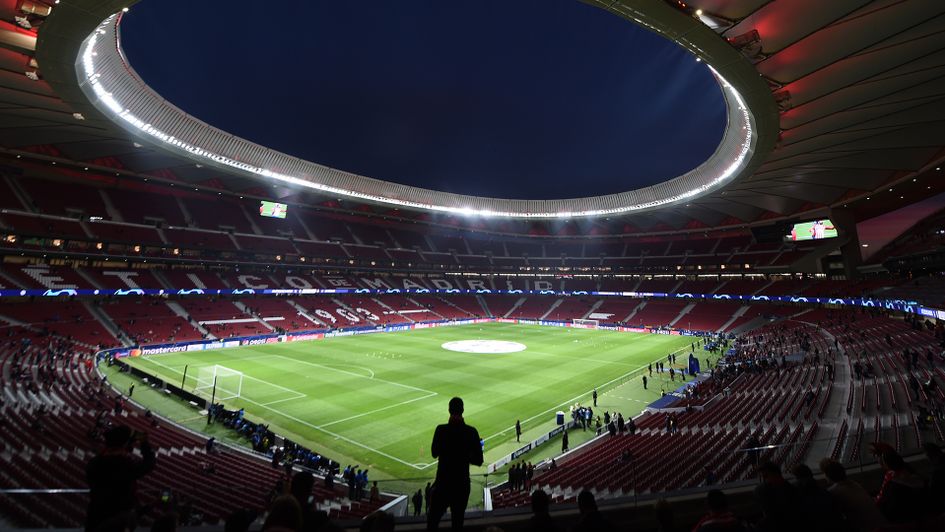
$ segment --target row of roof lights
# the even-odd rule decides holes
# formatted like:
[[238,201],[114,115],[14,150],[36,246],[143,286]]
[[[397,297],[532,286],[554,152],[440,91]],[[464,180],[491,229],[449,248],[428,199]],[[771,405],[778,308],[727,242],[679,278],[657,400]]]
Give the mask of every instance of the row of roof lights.
[[[571,212],[544,212],[500,211],[424,203],[340,188],[284,174],[233,159],[192,144],[165,132],[136,116],[134,111],[123,106],[103,84],[102,74],[96,69],[97,51],[101,36],[105,35],[111,26],[118,23],[118,12],[105,19],[85,41],[79,59],[84,75],[96,98],[104,108],[136,130],[190,155],[203,158],[219,164],[278,181],[320,191],[374,202],[455,214],[513,218],[556,218],[585,217],[621,214],[664,206],[695,197],[716,188],[736,175],[743,167],[749,154],[754,134],[748,109],[740,93],[713,68],[709,67],[724,89],[728,91],[735,101],[745,125],[742,129],[744,135],[737,156],[720,174],[706,183],[684,192],[665,198],[618,207]],[[102,46],[110,46],[107,40]]]

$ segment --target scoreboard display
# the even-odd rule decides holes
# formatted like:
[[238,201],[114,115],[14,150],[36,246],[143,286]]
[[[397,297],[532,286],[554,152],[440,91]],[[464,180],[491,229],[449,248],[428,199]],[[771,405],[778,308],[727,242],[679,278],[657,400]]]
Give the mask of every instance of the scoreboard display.
[[831,220],[827,219],[821,219],[808,222],[794,224],[789,234],[785,235],[784,239],[787,241],[793,241],[816,240],[834,238],[838,236],[837,230]]
[[261,216],[265,217],[278,218],[282,219],[286,218],[287,210],[287,205],[285,204],[267,201],[261,201],[259,211]]

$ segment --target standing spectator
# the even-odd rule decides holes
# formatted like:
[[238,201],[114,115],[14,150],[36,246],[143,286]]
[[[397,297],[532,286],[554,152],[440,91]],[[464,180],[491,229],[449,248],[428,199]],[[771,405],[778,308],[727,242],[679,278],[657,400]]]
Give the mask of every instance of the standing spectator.
[[310,502],[312,496],[315,480],[314,476],[310,473],[305,471],[296,473],[291,477],[290,486],[290,493],[297,503],[299,507],[304,531],[317,529],[317,524],[323,521],[327,516],[321,511],[316,510]]
[[648,388],[648,380],[646,375],[642,376],[642,381],[644,390],[647,390]]
[[464,515],[470,491],[469,465],[481,466],[483,462],[482,446],[478,431],[472,426],[465,424],[463,417],[464,407],[462,399],[455,397],[449,401],[449,423],[438,425],[435,431],[431,447],[431,456],[438,459],[436,479],[432,495],[432,505],[428,513],[427,530],[437,530],[440,520],[448,507],[451,513],[452,526],[453,530],[462,530]]
[[692,530],[695,532],[743,532],[745,528],[740,519],[728,509],[728,499],[723,492],[716,490],[711,490],[706,496],[706,502],[709,507],[709,512],[703,516]]
[[426,509],[424,513],[429,513],[431,501],[432,491],[432,485],[429,481],[424,488],[424,504]]
[[800,499],[797,489],[785,480],[778,465],[768,461],[758,466],[758,472],[763,483],[755,489],[755,496],[764,515],[759,523],[759,528],[766,531],[795,531],[802,528],[802,523],[800,517]]
[[925,480],[913,472],[905,463],[900,455],[892,449],[887,448],[880,453],[880,462],[885,472],[881,488],[875,499],[877,506],[886,518],[893,523],[912,523],[924,514],[924,503]]
[[929,492],[930,502],[932,507],[941,508],[945,507],[945,457],[941,448],[933,442],[926,442],[923,447],[930,464],[931,468],[929,472]]
[[825,530],[836,530],[841,528],[842,521],[829,494],[817,483],[810,468],[805,464],[798,464],[792,470],[795,480],[795,484],[798,490],[802,507],[815,528]]
[[549,509],[550,503],[550,498],[547,493],[541,490],[535,490],[531,495],[531,502],[532,516],[530,519],[526,530],[533,532],[561,532],[562,529],[554,522],[550,515]]
[[598,405],[597,406],[598,393],[596,387],[593,391],[592,397],[593,401],[593,407],[597,407]]
[[564,452],[568,451],[569,447],[568,436],[568,432],[566,428],[562,436],[562,444],[561,451]]
[[516,436],[516,441],[520,443],[520,439],[522,432],[520,420],[516,420],[515,428]]
[[616,529],[598,510],[594,496],[590,491],[582,490],[578,497],[578,504],[580,515],[580,522],[572,529],[576,532],[608,532]]
[[[105,448],[99,455],[91,459],[86,468],[86,476],[90,489],[90,497],[86,521],[86,531],[134,529],[136,521],[135,509],[137,504],[136,489],[136,481],[153,470],[155,463],[155,456],[148,441],[147,435],[134,433],[129,427],[123,425],[110,428],[104,435]],[[142,457],[139,461],[131,453],[135,445],[139,447]]]
[[414,516],[420,516],[423,502],[423,494],[419,488],[412,498],[412,502],[414,506]]
[[289,495],[284,495],[276,498],[271,505],[269,513],[263,525],[262,530],[266,532],[272,531],[285,532],[300,530],[302,525],[302,513],[298,503],[295,498]]
[[825,473],[826,477],[831,484],[827,490],[836,508],[845,518],[849,526],[855,530],[865,531],[883,527],[888,523],[877,508],[868,492],[858,483],[847,478],[845,468],[838,462],[828,458],[821,461],[820,466],[821,471]]

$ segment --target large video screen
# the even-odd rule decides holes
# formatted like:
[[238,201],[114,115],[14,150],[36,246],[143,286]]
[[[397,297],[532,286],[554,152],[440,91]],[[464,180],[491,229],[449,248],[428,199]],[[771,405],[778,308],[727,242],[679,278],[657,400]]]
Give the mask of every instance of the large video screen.
[[821,219],[794,224],[789,234],[785,235],[785,241],[795,241],[818,240],[838,237],[838,233],[832,222],[828,219]]
[[260,209],[260,215],[264,217],[278,218],[282,219],[286,218],[287,210],[287,205],[279,203],[267,201],[261,201]]

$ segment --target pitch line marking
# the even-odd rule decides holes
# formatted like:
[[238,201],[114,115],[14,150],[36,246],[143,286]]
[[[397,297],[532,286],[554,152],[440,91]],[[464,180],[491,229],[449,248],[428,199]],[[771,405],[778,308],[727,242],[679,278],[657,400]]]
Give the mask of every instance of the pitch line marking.
[[[592,392],[589,391],[559,404],[522,421],[522,423],[526,423],[554,411],[560,407],[569,405],[578,399],[587,397]],[[638,371],[642,371],[647,369],[649,364],[640,367],[635,370],[630,371],[599,386],[602,387],[618,381],[633,374]],[[487,441],[512,430],[512,428],[508,428],[483,439]],[[684,347],[672,352],[673,353],[677,353],[684,350],[686,348]],[[662,360],[662,358],[652,362],[654,363]]]
[[[271,411],[278,415],[329,435],[359,447],[390,459],[402,464],[420,470],[430,466],[421,467],[371,447],[336,433],[320,427],[276,409],[270,407],[265,404],[259,403],[241,395],[240,399]],[[166,365],[155,362],[154,363],[174,372],[183,375],[182,371]]]
[[278,400],[272,401],[265,403],[266,406],[280,403],[290,401],[297,400],[308,396],[304,395],[303,396],[297,397],[292,397]]
[[361,369],[367,371],[371,376],[360,375],[363,377],[371,379],[375,379],[375,372],[371,369],[367,367],[355,365],[347,364],[326,364],[325,367],[332,367],[336,369],[339,367],[347,367]]
[[320,364],[278,355],[273,355],[271,356],[284,359],[289,361],[308,365],[357,377],[376,381],[413,390],[428,394],[437,393],[430,390],[374,377],[370,377]]
[[296,397],[291,399],[297,399],[307,397],[307,395],[303,393],[293,390],[284,387],[264,380],[253,377],[247,374],[243,373],[244,377],[250,379],[261,382],[273,387],[278,388],[284,391],[296,394]]
[[323,424],[318,426],[320,428],[325,427],[359,418],[368,415],[376,413],[426,399],[438,395],[435,391],[421,397],[420,397],[400,402],[400,403],[390,405],[370,411],[351,416],[338,420]]
[[[274,404],[280,402],[308,397],[306,394],[260,379],[247,375],[246,373],[240,372],[245,378],[254,380],[290,393],[295,394],[295,397],[288,398],[271,402],[266,404]],[[144,359],[154,364],[177,373],[184,375],[183,371],[153,360],[148,359]],[[202,365],[200,366],[195,366],[198,368],[210,366],[208,365]]]

